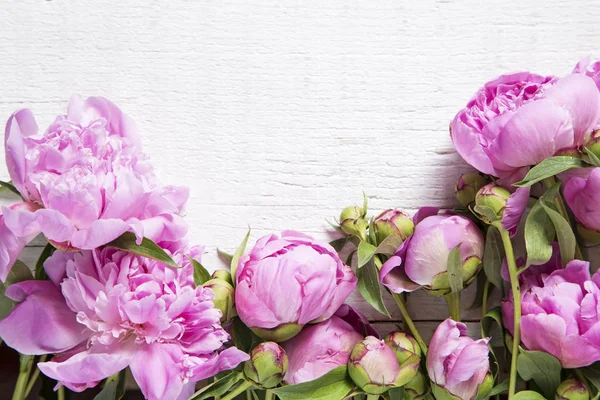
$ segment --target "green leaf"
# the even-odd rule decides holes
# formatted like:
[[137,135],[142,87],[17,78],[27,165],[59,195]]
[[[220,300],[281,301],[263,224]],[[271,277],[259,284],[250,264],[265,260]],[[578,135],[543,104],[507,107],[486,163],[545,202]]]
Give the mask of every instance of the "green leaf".
[[503,280],[501,276],[501,272],[504,250],[500,233],[496,227],[491,225],[487,229],[483,259],[483,268],[488,281],[497,288],[502,288],[503,284]]
[[491,397],[505,392],[508,391],[509,387],[509,380],[508,378],[503,381],[492,388],[492,389],[488,394],[487,396]]
[[344,398],[354,387],[354,385],[347,375],[347,366],[343,365],[332,370],[326,374],[315,380],[294,385],[285,386],[270,390],[282,400],[303,400],[307,399],[316,400],[338,400]]
[[357,268],[361,268],[371,260],[375,252],[376,247],[366,241],[360,241],[357,252],[358,256],[358,263]]
[[345,246],[349,241],[349,238],[348,237],[344,237],[337,239],[330,242],[329,241],[329,245],[333,247],[335,251],[339,253]]
[[44,247],[44,248],[38,259],[36,263],[35,270],[35,280],[47,280],[48,277],[43,267],[45,261],[52,255],[56,248],[49,243]]
[[494,210],[490,207],[482,205],[475,205],[472,209],[475,214],[486,223],[490,223],[495,221],[500,218],[498,218],[498,216]]
[[388,256],[392,256],[403,243],[402,239],[397,236],[393,235],[389,235],[388,237],[383,240],[375,250],[375,254],[382,254]]
[[368,233],[370,242],[373,243],[377,244],[377,239],[375,230],[374,225],[374,219],[372,216],[369,223],[369,229]]
[[383,302],[381,288],[379,284],[379,272],[372,257],[372,259],[362,268],[357,269],[356,273],[358,280],[358,288],[361,295],[370,305],[383,315],[390,317],[390,315]]
[[233,321],[231,327],[231,335],[233,343],[237,348],[244,352],[249,353],[257,344],[262,342],[263,340],[256,335],[241,321],[239,317],[235,317]]
[[387,393],[387,399],[392,400],[403,400],[405,396],[405,391],[404,387],[398,387],[390,389]]
[[231,372],[204,387],[192,395],[189,400],[202,400],[222,396],[228,392],[236,383],[243,379],[243,374],[238,371],[231,371]]
[[[521,391],[517,393],[513,396],[513,400],[547,400],[547,398],[546,398],[540,394],[534,391],[528,390],[524,391]],[[550,399],[552,398],[554,397],[550,397]]]
[[201,263],[191,257],[187,256],[188,260],[193,264],[194,270],[193,276],[195,285],[200,286],[207,282],[207,281],[211,279],[211,276],[207,270],[203,266]]
[[8,182],[0,181],[0,187],[4,188],[16,194],[20,197],[21,197],[21,193],[16,189],[12,183],[13,182]]
[[180,266],[174,262],[172,258],[160,247],[156,243],[149,239],[144,237],[140,245],[136,243],[136,237],[134,233],[130,232],[125,232],[120,237],[105,245],[108,247],[116,248],[122,250],[138,255],[156,260],[175,268],[180,268]]
[[123,398],[125,391],[126,368],[117,374],[107,379],[105,384],[101,392],[97,394],[94,398],[94,400],[119,400]]
[[461,272],[462,268],[462,259],[460,253],[460,243],[449,253],[447,261],[448,279],[449,284],[450,288],[453,293],[458,293],[463,289],[464,285],[462,276]]
[[[484,287],[487,282],[487,278],[486,278],[485,274],[478,274],[476,278],[477,282],[476,283],[476,294],[474,299],[471,305],[466,309],[470,310],[478,308],[482,306],[483,304],[484,291]],[[488,291],[488,297],[489,295],[489,289]]]
[[600,391],[600,362],[597,362],[591,365],[580,369],[583,374],[596,389],[598,391]]
[[368,211],[368,199],[366,194],[363,190],[363,216],[367,216],[366,215]]
[[544,160],[530,170],[522,181],[513,184],[513,186],[520,187],[530,186],[545,179],[574,168],[581,168],[586,166],[585,162],[579,158],[567,156],[556,156]]
[[552,244],[555,234],[554,226],[551,220],[540,201],[535,203],[526,219],[524,234],[527,254],[527,266],[532,265],[538,265],[546,263],[552,257]]
[[217,253],[219,257],[227,263],[230,264],[233,257],[234,256],[218,248],[217,249]]
[[[499,331],[502,336],[504,336],[504,332],[502,320],[501,308],[499,306],[489,310],[482,318],[480,322],[482,339],[483,338],[492,336],[490,335],[491,329],[494,322],[499,326]],[[498,370],[498,362],[497,357],[494,351],[492,346],[489,346],[492,356],[494,360],[495,368],[496,366],[494,376],[496,377]]]
[[12,284],[28,280],[34,280],[33,276],[29,268],[24,263],[17,259],[16,261],[10,270],[4,283],[0,282],[0,319],[2,319],[8,315],[12,310],[15,304],[12,300],[5,296],[6,289]]
[[551,220],[555,229],[559,244],[561,257],[563,266],[575,258],[575,251],[577,243],[576,239],[570,224],[562,215],[550,207],[543,201],[541,203],[544,209]]
[[597,167],[600,167],[600,158],[587,148],[584,148],[585,151],[591,164]]
[[517,370],[522,379],[526,381],[533,380],[543,392],[547,398],[553,398],[555,392],[561,381],[561,372],[562,368],[559,360],[547,353],[538,351],[528,351],[521,348],[517,360]]
[[245,250],[250,234],[251,230],[249,228],[242,242],[235,252],[232,258],[230,267],[234,288],[236,283],[236,273],[239,261]]

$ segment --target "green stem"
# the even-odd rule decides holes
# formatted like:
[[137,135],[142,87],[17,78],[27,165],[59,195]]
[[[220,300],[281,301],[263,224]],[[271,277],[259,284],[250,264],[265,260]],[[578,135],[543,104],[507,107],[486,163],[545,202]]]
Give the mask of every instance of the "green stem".
[[[558,192],[560,193],[554,198],[554,202],[557,208],[559,213],[565,218],[565,220],[571,223],[571,220],[564,202],[562,193]],[[543,183],[546,188],[547,189],[556,183],[555,177],[550,177],[543,180]],[[580,248],[578,243],[576,241],[575,256],[576,259],[583,260],[583,256]]]
[[489,294],[490,284],[489,280],[486,279],[483,290],[482,309],[482,318],[487,312],[487,303]]
[[520,339],[521,302],[520,285],[519,285],[517,269],[514,253],[509,232],[507,231],[498,223],[496,226],[500,232],[505,251],[509,272],[512,292],[514,312],[514,323],[513,338],[509,384],[508,398],[509,400],[513,398],[516,392],[517,370],[517,359],[519,351]]
[[[30,393],[34,386],[40,374],[40,372],[39,367],[38,369],[36,364],[36,367],[33,372],[30,379],[25,391],[24,397],[26,398]],[[38,363],[46,362],[45,361],[48,355],[42,355],[38,361]]]
[[379,400],[380,396],[378,395],[368,394],[367,396],[367,400]]
[[58,400],[65,400],[65,388],[66,387],[62,386],[58,389],[57,394],[57,396]]
[[34,356],[22,355],[20,357],[20,365],[19,374],[15,388],[13,393],[12,400],[24,400],[26,396],[25,392],[26,390],[34,360]]
[[222,400],[231,400],[245,391],[251,387],[252,387],[252,383],[248,381],[243,381],[240,385],[228,394],[226,396],[222,397]]
[[[245,391],[246,399],[247,400],[252,400],[252,391],[249,389]],[[265,399],[266,400],[266,396]]]
[[460,292],[452,292],[444,296],[447,303],[451,318],[455,321],[460,322]]
[[275,397],[274,393],[269,390],[267,390],[265,394],[265,400],[273,400]]
[[405,302],[401,295],[391,292],[392,295],[401,312],[404,322],[419,345],[422,351],[425,356],[427,355],[427,347],[421,336],[418,331],[407,310]]

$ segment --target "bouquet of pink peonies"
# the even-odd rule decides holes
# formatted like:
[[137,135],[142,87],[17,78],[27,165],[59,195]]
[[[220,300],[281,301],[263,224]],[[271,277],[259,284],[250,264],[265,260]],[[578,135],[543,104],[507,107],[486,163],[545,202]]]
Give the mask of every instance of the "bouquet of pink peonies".
[[[201,265],[202,247],[189,242],[182,212],[189,192],[184,188],[160,185],[144,152],[133,122],[112,103],[104,98],[71,99],[66,115],[60,116],[41,134],[30,110],[19,110],[8,119],[5,140],[6,159],[11,181],[0,183],[19,198],[1,210],[0,228],[0,339],[22,355],[13,400],[25,400],[40,379],[44,388],[50,383],[61,399],[67,391],[95,390],[98,399],[122,399],[128,370],[146,399],[235,399],[280,400],[404,399],[473,400],[600,399],[600,276],[591,269],[588,250],[600,240],[600,62],[582,61],[565,77],[542,76],[524,72],[502,76],[485,84],[451,122],[450,135],[459,154],[478,171],[461,176],[455,186],[459,206],[450,211],[424,206],[413,215],[392,208],[370,218],[366,196],[363,205],[344,208],[333,227],[338,238],[328,243],[292,230],[260,237],[248,251],[249,233],[234,254],[221,253],[230,262],[230,270],[216,270],[212,275]],[[427,334],[411,316],[407,302],[418,290],[447,302],[449,318]],[[388,298],[396,302],[404,326],[382,332],[346,300],[354,290],[379,314],[391,319]],[[480,333],[461,321],[461,293],[472,284],[477,291],[474,306],[481,309]],[[19,258],[26,244],[41,233],[48,242],[35,266],[26,266]]]

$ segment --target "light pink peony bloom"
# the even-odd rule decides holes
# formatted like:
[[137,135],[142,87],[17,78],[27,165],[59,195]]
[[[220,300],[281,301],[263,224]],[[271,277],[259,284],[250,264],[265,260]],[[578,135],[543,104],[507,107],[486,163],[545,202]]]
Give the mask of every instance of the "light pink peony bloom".
[[578,222],[590,231],[600,232],[600,168],[594,168],[592,169],[582,169],[585,175],[578,176],[574,176],[568,179],[564,187],[564,193],[566,201]]
[[[539,282],[529,279],[521,284],[522,292],[521,342],[527,349],[547,352],[558,358],[564,368],[580,368],[600,360],[600,340],[598,334],[600,330],[600,311],[598,307],[600,300],[600,277],[599,272],[590,277],[590,267],[588,262],[573,260],[563,269],[558,269],[548,274],[541,274]],[[502,303],[502,310],[504,326],[512,334],[514,329],[512,293],[509,293]]]
[[572,74],[562,78],[546,77],[524,72],[501,76],[487,83],[477,92],[464,109],[459,112],[450,124],[451,136],[457,151],[468,163],[482,172],[503,178],[513,182],[512,175],[521,177],[527,168],[555,155],[562,150],[569,149],[583,145],[587,136],[600,121],[600,94],[592,78],[581,74]]
[[284,380],[287,384],[296,384],[313,380],[318,378],[335,368],[347,364],[353,347],[367,335],[379,337],[377,333],[360,313],[345,304],[338,312],[328,320],[306,327],[295,337],[281,344],[288,356],[289,364]]
[[429,377],[435,384],[461,399],[466,400],[471,400],[475,398],[480,387],[485,381],[490,369],[488,343],[490,338],[474,340],[469,337],[466,325],[448,318],[439,325],[431,339],[426,364]]
[[[141,151],[141,143],[132,121],[107,99],[94,97],[84,100],[74,96],[69,103],[67,114],[58,116],[44,133],[40,133],[31,111],[27,109],[17,111],[8,120],[5,133],[6,161],[12,182],[28,206],[3,208],[3,217],[0,222],[0,228],[20,241],[41,232],[60,248],[91,249],[106,244],[127,231],[133,231],[140,240],[144,236],[154,240],[176,241],[186,235],[187,226],[179,215],[188,197],[188,188],[159,185],[147,158]],[[4,242],[0,251],[0,280],[4,280],[14,260],[12,256],[20,247]]]
[[237,286],[235,296],[236,309],[241,320],[260,335],[270,340],[279,341],[288,339],[299,332],[303,325],[328,319],[340,306],[356,286],[357,280],[351,269],[342,262],[333,248],[326,243],[321,243],[306,235],[292,231],[283,231],[281,237],[273,234],[265,236],[257,241],[253,249],[241,258],[236,274]]
[[157,261],[109,248],[75,253],[56,252],[43,264],[52,281],[26,281],[12,285],[6,290],[6,295],[19,303],[9,315],[0,322],[0,335],[9,346],[24,354],[57,354],[51,361],[39,364],[40,371],[75,391],[81,391],[129,366],[144,395],[149,399],[167,399],[186,398],[190,395],[196,381],[212,376],[220,371],[234,368],[249,357],[235,347],[222,348],[229,336],[222,328],[219,321],[221,314],[212,303],[213,292],[202,287],[195,287],[193,280],[193,267],[184,254],[198,259],[202,249],[197,247],[176,251],[172,257],[182,268],[176,270]]
[[574,74],[583,74],[588,76],[593,79],[599,89],[600,89],[600,60],[596,60],[592,61],[589,57],[585,57],[580,61],[578,62],[573,71]]
[[447,273],[448,257],[450,253],[456,246],[460,245],[460,252],[465,274],[470,270],[472,275],[477,272],[483,255],[484,241],[480,229],[470,219],[456,215],[437,215],[437,209],[429,207],[420,210],[415,217],[415,229],[413,235],[406,239],[393,256],[384,263],[380,272],[380,281],[393,292],[398,293],[414,291],[422,287],[429,289],[441,290],[448,289],[436,286],[436,279]]

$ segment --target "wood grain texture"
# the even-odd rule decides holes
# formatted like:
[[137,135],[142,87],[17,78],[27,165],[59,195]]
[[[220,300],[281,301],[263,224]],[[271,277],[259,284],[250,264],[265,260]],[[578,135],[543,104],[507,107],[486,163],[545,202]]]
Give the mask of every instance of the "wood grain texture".
[[[191,186],[187,213],[192,241],[206,245],[205,265],[212,269],[221,265],[216,256],[216,247],[234,251],[249,225],[253,229],[251,241],[271,231],[294,229],[327,239],[325,218],[335,217],[343,206],[360,202],[362,190],[368,194],[373,212],[396,206],[412,212],[422,205],[454,206],[453,182],[469,168],[454,152],[447,131],[449,121],[481,84],[501,73],[525,69],[545,74],[566,74],[582,56],[600,56],[599,3],[586,0],[561,1],[397,0],[372,0],[309,2],[293,0],[266,2],[251,0],[140,2],[111,0],[102,4],[67,0],[23,0],[0,8],[0,117],[6,119],[16,108],[32,107],[41,126],[47,126],[56,114],[63,112],[70,94],[103,95],[113,100],[138,122],[145,146],[163,182]],[[419,293],[410,297],[409,306],[418,321],[436,321],[448,316],[443,301]],[[383,318],[355,298],[351,300],[376,321]],[[465,311],[466,320],[478,320],[479,310]],[[33,262],[37,248],[26,251],[24,261]],[[7,170],[1,163],[0,178],[7,178]],[[471,289],[464,297],[466,304],[473,294]]]

